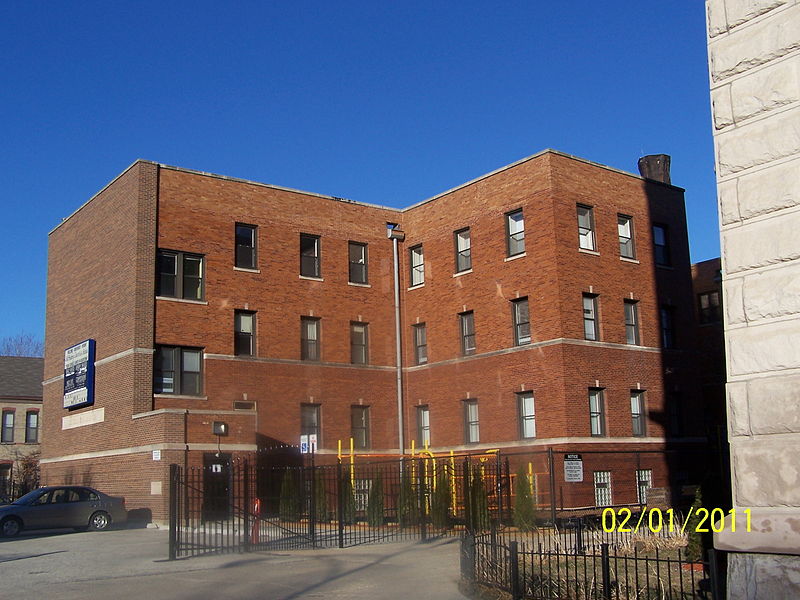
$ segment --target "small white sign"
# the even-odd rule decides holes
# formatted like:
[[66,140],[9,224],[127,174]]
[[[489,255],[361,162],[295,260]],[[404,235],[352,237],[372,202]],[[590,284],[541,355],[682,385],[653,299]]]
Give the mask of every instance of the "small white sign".
[[309,453],[309,436],[304,434],[300,436],[300,450],[301,454],[305,454]]
[[160,461],[161,459],[161,450],[153,450],[152,453],[152,460],[155,461]]
[[317,434],[310,434],[308,437],[309,451],[312,453],[316,453],[317,449]]
[[211,472],[214,473],[222,473],[222,465],[217,463],[211,465]]
[[581,454],[566,454],[564,460],[564,476],[565,482],[583,482],[583,464]]

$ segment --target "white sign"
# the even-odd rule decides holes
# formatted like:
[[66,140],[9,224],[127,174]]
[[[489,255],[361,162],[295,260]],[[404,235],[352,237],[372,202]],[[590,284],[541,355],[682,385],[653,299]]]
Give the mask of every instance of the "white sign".
[[564,476],[565,482],[583,482],[583,466],[581,454],[565,454],[564,459]]
[[152,453],[152,459],[155,461],[160,461],[161,459],[161,450],[153,450]]
[[300,438],[300,450],[301,454],[305,454],[309,453],[309,436],[307,435],[301,435]]
[[308,436],[309,440],[308,439],[309,447],[309,451],[312,453],[316,453],[317,449],[317,434],[311,434]]

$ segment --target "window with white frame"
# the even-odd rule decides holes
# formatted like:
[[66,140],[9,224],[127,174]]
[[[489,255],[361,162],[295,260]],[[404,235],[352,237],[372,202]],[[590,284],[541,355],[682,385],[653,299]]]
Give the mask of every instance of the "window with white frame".
[[235,311],[234,326],[234,347],[235,355],[240,356],[255,356],[255,329],[256,319],[255,312],[238,310]]
[[478,402],[476,399],[463,400],[465,443],[478,443],[480,439],[479,434]]
[[155,350],[154,363],[154,393],[163,394],[188,395],[200,395],[202,391],[202,379],[201,375],[202,357],[202,350],[198,348],[192,348],[158,345]]
[[624,300],[624,312],[626,336],[626,343],[630,345],[639,345],[640,343],[639,323],[638,312],[638,302],[633,300]]
[[426,324],[424,323],[420,323],[412,326],[413,334],[415,364],[419,365],[427,363],[428,359],[427,345]]
[[361,322],[351,322],[351,364],[368,364],[368,324]]
[[521,392],[516,394],[518,406],[520,437],[523,439],[536,438],[535,407],[533,392]]
[[3,443],[10,443],[14,441],[14,435],[15,413],[13,410],[2,410],[2,430],[0,434],[0,441]]
[[643,505],[647,503],[647,497],[648,491],[652,486],[652,469],[641,469],[636,470],[637,488],[637,493],[638,503]]
[[594,225],[593,212],[593,207],[578,204],[577,207],[577,212],[579,239],[579,246],[581,249],[594,251],[596,249]]
[[517,346],[531,343],[531,333],[529,312],[528,297],[511,300],[512,308],[512,317],[514,332],[514,342]]
[[349,282],[360,284],[368,284],[367,244],[351,241],[348,246],[349,254]]
[[584,334],[586,340],[595,341],[599,340],[599,331],[597,313],[597,296],[594,294],[582,294],[583,310]]
[[472,310],[459,314],[460,329],[461,335],[461,343],[462,355],[466,356],[474,354],[476,350],[475,339],[474,312]]
[[301,317],[301,360],[312,361],[320,361],[320,319],[315,317]]
[[431,443],[430,418],[430,413],[428,405],[417,406],[417,442],[421,448],[429,447]]
[[457,273],[472,269],[471,246],[471,236],[469,227],[454,232],[455,252],[455,264]]
[[425,276],[424,267],[424,254],[422,245],[420,244],[409,249],[410,261],[410,270],[411,284],[412,286],[421,285],[424,283]]
[[353,439],[355,449],[367,449],[370,445],[370,433],[369,406],[351,406],[351,435]]
[[319,278],[321,274],[320,245],[320,237],[316,235],[300,233],[300,276]]
[[26,424],[25,443],[38,443],[39,439],[39,412],[34,410],[26,412]]
[[317,443],[319,445],[321,441],[319,437],[321,430],[321,423],[320,419],[321,413],[321,406],[318,404],[313,404],[308,403],[304,404],[301,404],[301,435],[317,435],[318,437]]
[[592,436],[604,436],[606,432],[605,423],[603,390],[599,388],[590,388],[588,393],[589,397],[590,427],[590,432]]
[[595,499],[595,506],[599,507],[612,506],[611,472],[610,471],[593,471]]
[[628,216],[626,215],[618,214],[618,232],[620,251],[620,256],[624,258],[635,259],[635,248],[633,234],[633,217]]
[[630,398],[631,405],[632,427],[633,436],[641,437],[646,435],[646,419],[645,408],[644,391],[632,390]]
[[522,208],[506,214],[507,251],[509,257],[521,254],[525,251],[525,239],[524,218]]

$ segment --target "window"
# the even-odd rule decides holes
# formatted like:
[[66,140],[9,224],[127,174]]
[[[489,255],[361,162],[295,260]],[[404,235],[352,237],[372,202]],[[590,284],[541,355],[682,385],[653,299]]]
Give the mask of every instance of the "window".
[[465,228],[454,233],[455,247],[455,258],[456,272],[462,272],[472,269],[471,250],[471,243],[470,228]]
[[320,361],[319,325],[320,319],[313,317],[301,317],[301,360],[312,361]]
[[639,470],[636,470],[637,490],[638,504],[647,504],[647,495],[648,489],[652,487],[652,469],[643,469]]
[[475,342],[474,315],[473,310],[459,314],[461,337],[461,343],[462,355],[466,356],[474,354],[476,349]]
[[369,424],[369,406],[351,406],[351,437],[353,438],[354,448],[359,449],[366,449],[370,447]]
[[626,336],[626,343],[632,345],[640,345],[638,312],[638,302],[631,300],[624,300],[624,312]]
[[520,436],[522,439],[531,438],[535,438],[536,434],[535,421],[535,413],[534,396],[532,392],[516,393],[517,398],[520,429]]
[[256,320],[254,312],[236,310],[234,320],[234,351],[236,356],[255,356],[255,328]]
[[190,348],[171,346],[157,346],[154,361],[154,393],[184,395],[200,395],[202,391],[201,366],[201,358],[202,350],[198,348]]
[[669,245],[668,230],[665,225],[653,224],[653,231],[654,257],[656,265],[667,266],[671,265],[670,250]]
[[599,507],[608,506],[612,505],[611,472],[609,471],[593,471],[595,498],[595,505]]
[[597,296],[592,294],[583,294],[583,310],[584,330],[585,340],[597,341],[599,339],[599,335],[597,317]]
[[427,346],[426,325],[423,323],[412,326],[413,330],[413,336],[415,351],[415,363],[419,365],[427,363],[428,359]]
[[479,430],[478,407],[478,400],[463,400],[464,414],[465,443],[475,443],[479,442]]
[[635,249],[633,235],[633,218],[629,216],[618,214],[618,232],[620,248],[620,256],[626,258],[635,259]]
[[682,437],[685,435],[683,403],[681,395],[674,392],[666,395],[666,405],[668,417],[668,428],[669,434],[673,437]]
[[0,441],[3,443],[10,443],[14,441],[14,432],[15,412],[12,410],[3,410],[2,415],[2,429],[0,435]]
[[420,447],[424,448],[430,446],[431,441],[430,430],[430,422],[429,407],[425,405],[417,407],[417,441]]
[[596,437],[605,435],[604,402],[602,389],[590,388],[589,391],[590,429],[591,435]]
[[39,421],[39,415],[38,411],[28,411],[26,414],[26,426],[25,443],[38,443]]
[[716,323],[720,321],[720,308],[719,293],[715,291],[698,294],[700,324]]
[[414,286],[423,284],[425,275],[424,270],[424,257],[422,245],[418,245],[409,249],[410,255],[411,285]]
[[367,244],[351,241],[349,244],[349,280],[351,283],[364,284],[368,284],[367,248]]
[[640,391],[631,391],[631,398],[632,432],[634,436],[641,437],[646,435],[646,418],[644,400],[644,392]]
[[517,299],[512,301],[512,316],[514,331],[514,342],[517,346],[531,343],[531,335],[529,317],[528,299],[526,297]]
[[158,250],[157,255],[157,295],[160,296],[199,301],[203,300],[204,258],[200,255],[188,254],[181,252]]
[[506,214],[507,251],[509,257],[517,255],[525,252],[525,238],[523,210],[519,209]]
[[577,211],[579,238],[579,248],[593,251],[596,250],[593,213],[593,208],[585,205],[577,205]]
[[318,435],[318,443],[319,445],[320,424],[320,404],[301,404],[301,419],[300,435]]
[[672,306],[662,305],[660,309],[662,347],[665,349],[675,349],[674,309]]
[[351,340],[351,364],[368,364],[368,324],[361,322],[351,322],[350,326]]
[[320,278],[321,274],[320,263],[320,237],[315,235],[300,233],[300,276]]
[[257,269],[257,226],[237,223],[235,226],[235,266],[240,268]]

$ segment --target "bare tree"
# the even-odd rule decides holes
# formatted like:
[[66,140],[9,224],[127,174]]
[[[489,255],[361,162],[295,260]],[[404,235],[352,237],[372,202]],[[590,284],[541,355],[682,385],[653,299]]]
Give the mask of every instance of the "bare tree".
[[13,335],[0,338],[0,356],[42,357],[44,350],[44,342],[39,338],[31,334],[24,333]]

